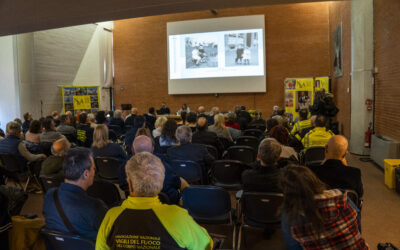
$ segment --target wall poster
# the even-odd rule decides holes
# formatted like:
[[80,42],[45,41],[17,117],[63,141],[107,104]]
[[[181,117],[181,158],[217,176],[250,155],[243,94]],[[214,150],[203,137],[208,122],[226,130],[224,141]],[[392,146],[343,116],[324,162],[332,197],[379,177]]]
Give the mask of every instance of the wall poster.
[[63,109],[64,113],[70,111],[74,113],[79,110],[80,111],[84,111],[88,113],[98,112],[100,106],[99,91],[99,86],[62,86]]

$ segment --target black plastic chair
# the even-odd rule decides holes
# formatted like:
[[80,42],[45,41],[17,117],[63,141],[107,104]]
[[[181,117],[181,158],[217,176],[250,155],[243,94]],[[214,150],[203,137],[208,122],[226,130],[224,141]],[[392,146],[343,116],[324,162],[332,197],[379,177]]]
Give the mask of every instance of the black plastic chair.
[[201,144],[204,145],[207,149],[208,151],[216,160],[219,159],[219,155],[218,150],[215,146],[205,144]]
[[344,190],[346,191],[347,195],[354,203],[361,211],[363,200],[361,197],[359,197],[356,191],[349,189]]
[[121,201],[121,197],[118,189],[113,183],[103,180],[98,179],[94,180],[93,185],[88,188],[87,190],[87,194],[92,197],[100,199],[104,201],[108,207],[111,207],[119,205]]
[[202,173],[202,169],[199,163],[192,161],[191,161],[174,160],[170,162],[171,169],[175,172],[176,175],[185,179],[188,183],[193,184],[202,184],[203,182]]
[[239,136],[241,137],[237,138],[236,143],[237,146],[249,146],[258,151],[258,147],[259,143],[260,142],[258,138],[253,136]]
[[73,249],[78,250],[95,250],[95,242],[77,235],[57,231],[44,228],[40,231],[43,237],[47,250],[69,250]]
[[325,157],[325,147],[311,147],[306,150],[303,157],[303,164],[309,167],[313,167],[321,165]]
[[[0,160],[2,164],[0,164],[0,174],[4,177],[7,182],[8,179],[12,179],[14,181],[26,192],[29,183],[30,183],[31,179],[34,179],[40,186],[40,184],[35,175],[33,175],[27,166],[27,164],[25,160],[21,157],[16,156],[11,154],[8,154],[0,153]],[[24,185],[23,186],[20,179],[20,175],[27,175],[27,179]]]
[[52,156],[51,149],[53,142],[40,142],[39,145],[42,153],[48,156]]
[[233,190],[237,190],[241,189],[241,178],[242,172],[246,169],[246,165],[240,161],[232,160],[220,160],[214,162],[212,169],[212,184],[226,189]]
[[184,189],[182,193],[183,207],[188,210],[189,213],[193,218],[196,222],[203,224],[227,224],[233,226],[233,249],[235,249],[236,235],[236,228],[235,223],[233,223],[232,217],[231,202],[229,193],[224,189],[219,187],[211,186],[191,186]]
[[44,191],[45,192],[46,192],[51,188],[55,187],[59,187],[60,185],[63,181],[63,179],[57,178],[53,176],[55,175],[40,175],[39,180],[40,178],[41,185]]
[[261,131],[265,131],[266,129],[266,125],[264,124],[259,123],[261,124],[248,124],[247,128],[250,129],[257,129]]
[[224,150],[225,150],[230,147],[235,145],[234,144],[234,143],[226,138],[222,137],[218,137],[219,142],[222,144]]
[[114,131],[117,137],[121,135],[122,133],[123,135],[123,130],[120,126],[116,125],[108,125],[109,130],[110,130]]
[[228,148],[224,155],[223,159],[225,159],[236,160],[241,161],[247,164],[253,163],[256,159],[256,150],[253,148],[249,146],[233,146]]
[[160,202],[164,204],[171,204],[170,200],[167,194],[166,194],[162,192],[161,191],[158,195]]
[[265,229],[266,228],[271,228],[275,229],[280,227],[280,218],[278,214],[278,210],[283,202],[283,194],[279,193],[271,193],[249,192],[244,192],[240,200],[240,218],[241,224],[239,229],[239,233],[238,250],[240,250],[242,238],[243,230],[244,227],[253,227]]
[[243,134],[245,136],[253,136],[257,138],[259,138],[263,136],[264,131],[257,129],[246,129]]
[[123,161],[119,159],[110,157],[96,157],[95,159],[95,163],[97,172],[96,173],[98,177],[105,180],[115,182],[113,183],[118,182],[119,174],[121,165],[123,164]]
[[118,136],[116,132],[114,130],[110,129],[109,132],[109,139],[114,142],[116,142],[118,138]]

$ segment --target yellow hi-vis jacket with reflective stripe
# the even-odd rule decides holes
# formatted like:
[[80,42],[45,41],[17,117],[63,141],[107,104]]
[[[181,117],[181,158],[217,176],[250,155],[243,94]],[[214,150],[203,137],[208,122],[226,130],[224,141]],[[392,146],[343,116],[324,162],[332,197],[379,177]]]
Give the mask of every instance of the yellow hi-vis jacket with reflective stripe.
[[305,149],[306,150],[311,147],[324,147],[332,136],[334,136],[333,132],[329,130],[327,131],[325,127],[317,127],[313,129],[303,137],[302,141],[301,141]]
[[293,127],[291,131],[291,135],[296,137],[299,141],[301,141],[302,137],[298,134],[302,131],[300,130],[306,129],[312,127],[310,118],[309,120],[304,120],[296,122]]

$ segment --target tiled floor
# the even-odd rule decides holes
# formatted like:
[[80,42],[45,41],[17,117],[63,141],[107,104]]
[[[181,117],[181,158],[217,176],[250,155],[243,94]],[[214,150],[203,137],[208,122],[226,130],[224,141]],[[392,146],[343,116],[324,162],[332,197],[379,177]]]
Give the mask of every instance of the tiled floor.
[[[348,158],[349,165],[360,168],[363,176],[364,192],[364,200],[362,212],[362,233],[372,250],[376,248],[378,242],[392,242],[395,246],[400,247],[400,195],[389,189],[384,184],[384,173],[373,163],[360,161],[358,156],[351,155]],[[242,249],[271,249],[276,250],[285,249],[280,229],[276,231],[269,240],[263,238],[263,230],[246,229],[244,234],[246,239],[242,245]],[[42,205],[43,201],[43,195],[31,194],[22,211],[23,214],[30,213],[34,213],[41,216]],[[227,235],[225,247],[230,248],[232,240],[232,232],[230,228],[219,226],[205,226],[210,233]]]

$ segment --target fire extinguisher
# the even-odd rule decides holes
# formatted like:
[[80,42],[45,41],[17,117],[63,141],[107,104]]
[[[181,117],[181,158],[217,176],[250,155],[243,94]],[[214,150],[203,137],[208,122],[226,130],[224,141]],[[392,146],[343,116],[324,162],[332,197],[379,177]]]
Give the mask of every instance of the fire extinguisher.
[[365,140],[364,147],[366,148],[370,148],[371,146],[371,140],[372,132],[371,128],[372,124],[370,122],[368,129],[365,133]]

